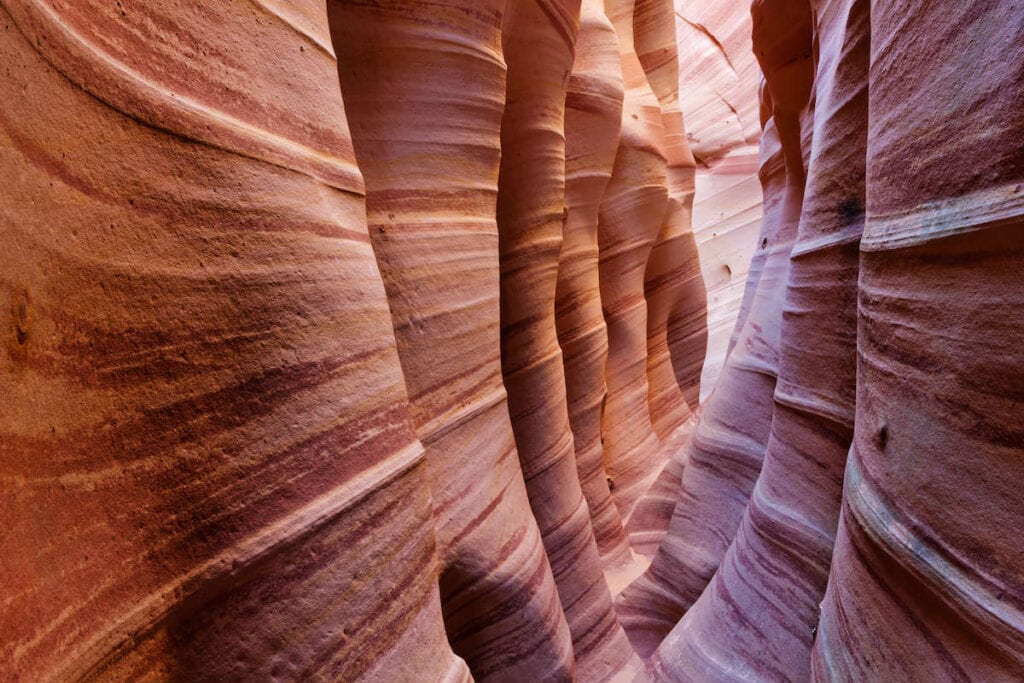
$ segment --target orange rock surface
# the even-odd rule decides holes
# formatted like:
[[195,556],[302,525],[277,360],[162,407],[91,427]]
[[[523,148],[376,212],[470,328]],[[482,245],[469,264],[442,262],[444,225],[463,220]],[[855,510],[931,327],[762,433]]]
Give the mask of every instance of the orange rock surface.
[[[505,99],[506,71],[500,54],[504,4],[459,0],[401,7],[337,0],[330,7],[342,91],[349,102],[357,156],[367,176],[369,228],[385,283],[419,437],[427,450],[442,567],[439,584],[450,641],[478,679],[499,676],[552,679],[570,676],[574,660],[568,627],[523,479],[501,374],[499,351],[498,244],[494,203],[498,193],[499,137]],[[442,84],[470,83],[473,88],[445,89]],[[396,87],[404,97],[390,105]],[[459,36],[461,48],[452,50],[453,36]]]
[[[0,677],[8,680],[316,678],[470,678],[445,638],[436,580],[437,563],[422,448],[414,434],[385,296],[367,233],[362,178],[355,163],[322,6],[302,2],[288,7],[159,3],[126,7],[90,2],[58,7],[32,2],[5,2],[0,10],[3,108],[0,117],[2,285],[12,315],[0,366],[0,483],[0,605]],[[300,67],[284,74],[282,61]]]
[[603,458],[601,421],[606,393],[605,371],[608,351],[607,329],[602,312],[598,264],[598,209],[611,176],[621,128],[623,88],[616,33],[604,11],[603,0],[583,0],[575,59],[567,89],[565,109],[565,220],[563,225],[555,305],[558,340],[563,356],[570,423],[575,443],[575,455],[581,486],[587,502],[599,551],[605,564],[616,565],[632,562],[621,516],[611,496]]
[[1024,351],[1024,14],[1015,0],[939,3],[870,0],[337,0],[109,1],[0,0],[0,535],[0,680],[677,681],[1024,680]]

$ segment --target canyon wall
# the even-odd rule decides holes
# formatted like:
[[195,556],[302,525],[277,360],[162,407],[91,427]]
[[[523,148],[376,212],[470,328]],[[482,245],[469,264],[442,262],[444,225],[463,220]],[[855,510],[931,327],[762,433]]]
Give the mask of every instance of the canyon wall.
[[[213,10],[175,2],[158,6],[4,0],[3,116],[3,286],[11,318],[2,367],[3,554],[0,670],[20,680],[96,677],[594,680],[633,676],[641,667],[614,610],[604,568],[636,565],[625,533],[632,513],[666,458],[661,437],[690,418],[683,387],[696,394],[704,341],[704,298],[686,214],[677,210],[666,234],[667,168],[688,156],[684,140],[667,159],[661,109],[633,46],[633,2],[529,1],[226,3]],[[604,209],[609,185],[652,198],[639,223],[630,209]],[[644,272],[655,244],[666,254],[658,262],[650,325]],[[658,64],[671,106],[676,81],[674,52]],[[662,31],[653,46],[675,48],[675,33]],[[643,164],[623,153],[621,126]],[[645,11],[672,12],[669,2],[647,3]],[[665,114],[682,135],[678,106]],[[685,360],[681,387],[671,356]],[[616,447],[631,429],[637,448]],[[649,338],[660,360],[648,368]]]
[[708,344],[701,382],[701,402],[710,393],[724,364],[730,338],[738,316],[752,258],[755,254],[762,211],[762,194],[758,176],[758,144],[761,133],[758,102],[758,91],[761,75],[751,44],[752,25],[749,2],[692,0],[675,0],[675,21],[679,60],[679,97],[685,120],[687,141],[696,162],[692,228],[698,244],[703,275],[707,290],[707,316]]
[[889,0],[755,0],[751,4],[692,0],[242,0],[219,3],[0,0],[0,244],[0,284],[6,312],[0,378],[0,679],[457,681],[758,680],[1020,680],[1024,675],[1024,432],[1024,13],[1015,0],[947,5]]
[[[1014,3],[992,3],[949,12],[924,4],[908,14],[907,4],[860,0],[757,0],[752,4],[753,48],[765,76],[761,100],[764,217],[757,251],[724,368],[697,424],[671,525],[649,569],[617,599],[623,623],[654,680],[1017,680],[1024,674],[1019,583],[1024,575],[1018,544],[995,529],[1016,527],[1024,508],[1020,472],[1023,362],[1012,339],[1020,338],[1024,263],[1019,242],[1024,110],[1020,76],[1024,67],[1024,23]],[[977,157],[979,169],[955,180],[958,160]],[[1013,493],[988,476],[1014,482]]]
[[4,105],[0,118],[3,266],[0,270],[9,318],[0,373],[1,421],[0,676],[6,680],[320,678],[425,678],[469,680],[469,670],[448,645],[436,578],[438,567],[423,446],[417,440],[381,277],[367,231],[364,188],[344,114],[324,9],[311,2],[254,11],[240,4],[220,4],[200,12],[172,2],[120,9],[112,3],[84,2],[60,9],[36,2],[4,2],[0,12]]

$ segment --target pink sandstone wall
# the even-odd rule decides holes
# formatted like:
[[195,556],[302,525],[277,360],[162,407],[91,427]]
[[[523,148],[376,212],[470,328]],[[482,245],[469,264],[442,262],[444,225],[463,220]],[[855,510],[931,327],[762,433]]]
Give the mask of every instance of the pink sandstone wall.
[[1024,12],[1016,0],[950,3],[882,0],[225,0],[215,3],[0,0],[0,680],[679,681],[1024,680],[1024,223]]

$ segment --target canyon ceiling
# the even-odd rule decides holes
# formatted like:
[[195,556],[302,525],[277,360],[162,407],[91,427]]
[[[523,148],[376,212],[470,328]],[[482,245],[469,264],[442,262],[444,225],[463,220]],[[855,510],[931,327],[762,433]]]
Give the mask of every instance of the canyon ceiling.
[[132,680],[577,681],[1024,681],[1024,1],[996,0],[0,0],[0,288],[4,325],[0,358],[0,681]]

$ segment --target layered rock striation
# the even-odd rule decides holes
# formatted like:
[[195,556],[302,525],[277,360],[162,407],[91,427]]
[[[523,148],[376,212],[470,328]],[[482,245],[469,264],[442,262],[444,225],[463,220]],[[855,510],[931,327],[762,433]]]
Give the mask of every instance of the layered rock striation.
[[707,291],[708,346],[702,372],[701,400],[707,399],[723,366],[744,293],[752,257],[756,257],[762,210],[762,194],[758,176],[758,144],[761,132],[758,105],[758,92],[761,73],[751,45],[752,22],[749,3],[696,0],[676,0],[674,10],[679,59],[680,104],[686,116],[686,138],[697,163],[692,223]]
[[1019,680],[1024,677],[1024,562],[1016,529],[1024,525],[1024,237],[1024,16],[1014,0],[948,5],[871,0],[756,0],[750,5],[690,0],[259,0],[215,3],[0,0],[0,294],[5,299],[0,374],[0,679],[458,681]]
[[10,311],[0,367],[0,499],[0,676],[8,680],[317,678],[470,680],[469,672],[446,640],[436,577],[438,566],[423,448],[416,438],[384,289],[367,232],[363,180],[353,154],[323,7],[307,2],[284,7],[220,4],[198,11],[180,4],[119,7],[109,3],[4,2],[0,9],[3,109],[0,115],[2,286]]

